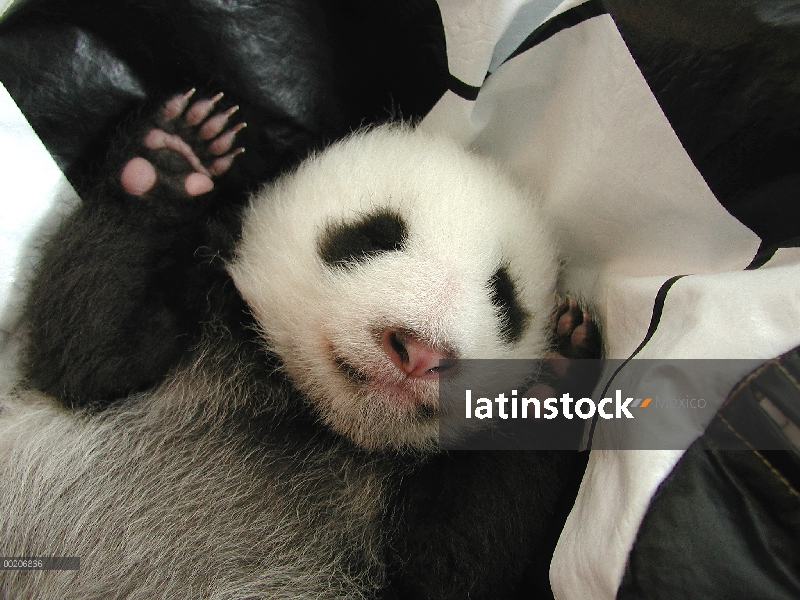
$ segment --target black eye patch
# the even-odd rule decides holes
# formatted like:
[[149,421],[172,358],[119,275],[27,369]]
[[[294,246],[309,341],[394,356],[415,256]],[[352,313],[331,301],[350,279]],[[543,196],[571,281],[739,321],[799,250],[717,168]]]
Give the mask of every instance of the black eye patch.
[[376,255],[386,252],[402,250],[408,237],[407,225],[401,217],[389,211],[383,210],[366,216],[355,222],[329,226],[321,237],[318,246],[318,254],[326,264],[333,266],[350,266],[359,262],[363,262]]
[[500,320],[500,329],[503,340],[510,344],[519,340],[523,334],[529,318],[529,314],[521,305],[513,282],[506,267],[500,267],[488,281],[491,303],[498,309]]

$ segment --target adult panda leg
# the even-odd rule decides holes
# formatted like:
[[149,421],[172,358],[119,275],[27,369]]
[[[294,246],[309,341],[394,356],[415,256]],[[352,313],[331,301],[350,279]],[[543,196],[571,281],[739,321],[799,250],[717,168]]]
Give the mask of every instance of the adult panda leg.
[[156,384],[199,335],[199,325],[215,288],[224,288],[227,280],[210,242],[209,215],[215,201],[213,180],[226,172],[239,150],[231,150],[241,125],[227,127],[234,108],[223,110],[220,96],[193,101],[193,91],[173,98],[120,133],[103,168],[104,176],[95,189],[44,246],[42,260],[32,280],[24,315],[28,339],[21,366],[28,385],[49,393],[68,405],[101,407],[115,399]]

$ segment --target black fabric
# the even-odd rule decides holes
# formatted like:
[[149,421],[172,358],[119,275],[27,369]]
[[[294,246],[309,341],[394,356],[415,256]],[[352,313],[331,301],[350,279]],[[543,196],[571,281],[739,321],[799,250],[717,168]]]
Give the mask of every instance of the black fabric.
[[762,2],[755,0],[718,0],[714,2],[687,2],[683,0],[605,0],[605,3],[659,103],[691,159],[723,206],[764,240],[765,247],[794,245],[789,240],[800,236],[800,88],[798,76],[800,66],[800,1]]
[[778,243],[768,244],[763,241],[750,264],[746,268],[746,270],[752,270],[757,269],[763,266],[772,259],[776,252],[781,248],[800,247],[800,236],[797,237],[785,239]]
[[375,3],[368,0],[263,0],[224,3],[211,0],[29,0],[0,23],[0,79],[80,194],[95,164],[103,161],[109,136],[145,99],[157,103],[170,94],[197,86],[207,91],[223,90],[241,108],[240,115],[249,125],[238,138],[248,151],[237,160],[237,171],[222,183],[234,191],[251,188],[292,165],[309,151],[361,126],[391,118],[416,119],[427,113],[448,87],[448,74],[443,25],[436,0],[410,0]]
[[451,74],[449,77],[449,90],[464,99],[471,101],[475,101],[480,91],[480,87],[470,85],[463,82]]
[[560,32],[590,19],[607,13],[607,9],[600,0],[588,0],[588,1],[567,10],[542,24],[528,36],[525,41],[505,60],[509,60],[545,41]]
[[[705,434],[692,445],[657,491],[639,529],[617,597],[621,600],[648,599],[795,599],[800,597],[800,448],[791,442],[760,405],[766,398],[800,428],[800,348],[791,352],[767,363],[748,376],[734,390]],[[721,451],[720,445],[742,449]]]

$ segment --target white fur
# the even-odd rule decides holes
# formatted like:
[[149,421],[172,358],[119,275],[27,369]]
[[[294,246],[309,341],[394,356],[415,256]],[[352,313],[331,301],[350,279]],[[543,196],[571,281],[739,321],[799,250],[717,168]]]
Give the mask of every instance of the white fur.
[[[404,387],[421,403],[437,409],[437,381],[407,379],[381,350],[375,331],[387,326],[404,328],[454,349],[459,358],[542,358],[549,340],[547,329],[554,302],[556,259],[535,197],[518,189],[496,166],[458,147],[455,142],[398,126],[386,126],[349,138],[303,164],[299,170],[265,188],[252,200],[237,257],[229,269],[239,290],[254,313],[271,348],[281,357],[290,376],[316,407],[323,422],[364,447],[429,447],[439,431],[435,420],[416,419],[413,407],[392,397],[386,384]],[[389,208],[405,219],[410,231],[405,250],[383,254],[353,269],[330,269],[316,253],[318,240],[327,226],[357,220],[378,208]],[[491,303],[486,283],[501,265],[506,265],[514,279],[522,305],[532,316],[522,339],[510,346],[501,340],[497,312]],[[357,385],[335,366],[336,354],[368,375],[368,381]]]

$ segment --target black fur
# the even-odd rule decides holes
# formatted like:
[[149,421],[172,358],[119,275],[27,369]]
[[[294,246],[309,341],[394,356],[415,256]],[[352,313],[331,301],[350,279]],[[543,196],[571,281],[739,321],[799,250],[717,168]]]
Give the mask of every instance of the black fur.
[[401,518],[398,525],[393,586],[398,598],[452,599],[477,598],[495,599],[551,598],[548,573],[550,560],[561,529],[571,507],[570,494],[573,498],[585,466],[585,457],[572,452],[460,451],[434,457],[417,472],[401,490]]
[[347,266],[358,262],[362,262],[380,253],[400,250],[404,247],[407,237],[407,227],[402,218],[387,211],[381,211],[369,215],[355,223],[336,225],[331,225],[324,234],[320,242],[318,252],[323,261],[332,266]]
[[107,170],[97,184],[84,195],[82,204],[46,243],[42,260],[31,282],[23,317],[30,338],[23,355],[23,371],[31,384],[75,408],[90,403],[96,408],[158,383],[200,337],[200,324],[238,300],[220,261],[236,237],[238,215],[237,204],[217,206],[212,195],[202,198],[182,198],[171,189],[160,185],[141,198],[126,194],[119,183],[119,173],[126,160],[142,149],[139,141],[146,130],[154,125],[154,118],[148,115],[132,121],[117,134],[107,157]]
[[507,343],[512,343],[519,339],[523,332],[529,315],[521,306],[517,298],[514,284],[508,272],[507,268],[503,267],[496,272],[489,281],[490,296],[493,304],[499,311],[502,327],[502,335]]

